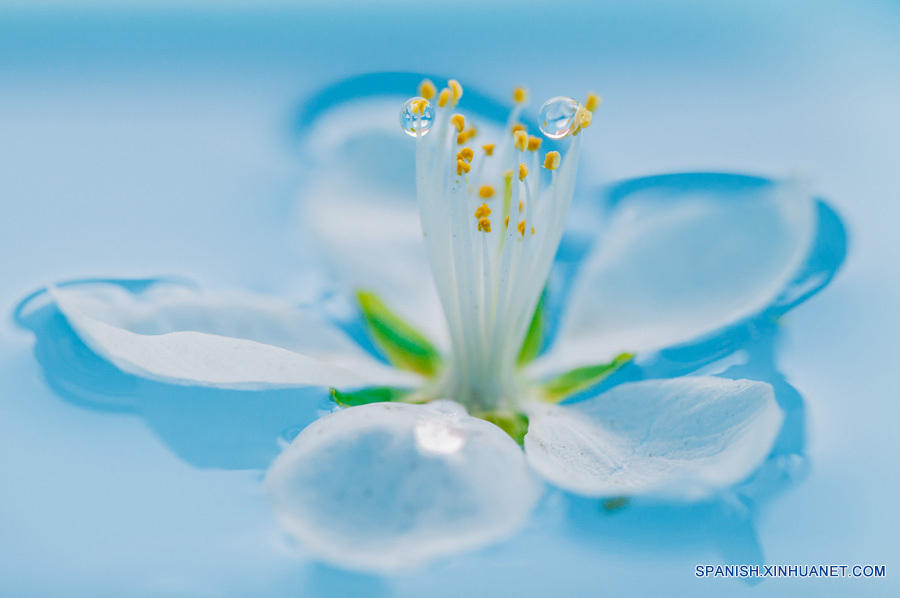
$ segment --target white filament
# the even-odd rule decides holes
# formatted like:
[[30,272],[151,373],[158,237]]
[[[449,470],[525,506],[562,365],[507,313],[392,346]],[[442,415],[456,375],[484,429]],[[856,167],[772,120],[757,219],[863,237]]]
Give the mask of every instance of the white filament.
[[[515,107],[493,157],[480,154],[474,158],[471,175],[457,175],[456,153],[462,149],[450,124],[450,107],[438,108],[433,133],[427,136],[417,133],[417,197],[425,245],[451,337],[451,355],[443,382],[445,396],[480,410],[509,406],[518,392],[517,359],[561,239],[574,187],[581,136],[575,137],[558,170],[552,171],[548,185],[540,185],[540,153],[516,151],[510,129],[519,117],[520,106]],[[492,209],[492,233],[478,232],[475,211],[483,201],[476,190],[486,183],[503,190],[503,171],[512,170],[509,224],[504,227],[504,197],[499,193],[487,203]],[[526,164],[530,172],[524,181],[518,181],[519,164]],[[526,234],[521,235],[517,226],[524,217]]]

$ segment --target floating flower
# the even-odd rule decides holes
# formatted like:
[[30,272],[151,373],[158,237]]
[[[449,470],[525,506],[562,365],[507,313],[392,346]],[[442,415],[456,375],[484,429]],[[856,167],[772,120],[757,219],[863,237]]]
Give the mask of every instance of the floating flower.
[[[266,474],[265,489],[282,523],[313,555],[342,566],[379,571],[402,569],[446,553],[482,546],[509,535],[524,523],[542,492],[543,481],[591,498],[648,495],[678,500],[702,499],[749,476],[769,453],[784,418],[768,383],[703,376],[623,383],[584,401],[563,402],[596,386],[638,354],[688,341],[753,315],[770,305],[794,278],[809,252],[815,226],[812,199],[794,184],[752,185],[723,203],[700,191],[677,201],[649,190],[611,213],[601,239],[581,265],[554,342],[546,353],[544,294],[563,235],[574,191],[580,148],[600,99],[591,94],[583,104],[566,97],[551,98],[539,112],[540,131],[552,142],[569,143],[566,150],[547,147],[518,121],[529,94],[518,88],[509,120],[492,138],[457,110],[464,89],[452,79],[440,92],[429,81],[401,108],[401,126],[414,140],[419,228],[401,214],[378,232],[363,207],[340,214],[340,193],[326,208],[348,227],[324,227],[337,255],[370,262],[374,273],[387,268],[388,293],[360,290],[355,296],[371,341],[384,359],[376,359],[321,312],[249,295],[219,295],[175,284],[158,284],[136,293],[108,283],[52,288],[49,294],[86,345],[125,372],[170,383],[246,389],[327,386],[340,409],[304,428]],[[404,247],[403,253],[360,255],[353,244],[366,235],[378,252]],[[419,264],[424,254],[430,265],[430,280],[418,265],[405,280],[404,264]],[[410,304],[417,324],[399,314]],[[434,317],[435,298],[444,316]]]

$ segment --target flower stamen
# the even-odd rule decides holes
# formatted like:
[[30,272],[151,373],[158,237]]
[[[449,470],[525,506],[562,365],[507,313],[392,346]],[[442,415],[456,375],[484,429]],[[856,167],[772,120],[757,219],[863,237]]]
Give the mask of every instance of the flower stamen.
[[514,140],[514,147],[519,151],[525,151],[527,147],[528,143],[528,135],[523,131],[517,131],[513,134]]
[[555,151],[551,151],[546,154],[544,162],[544,168],[551,171],[555,170],[559,167],[561,158],[559,152]]
[[[508,407],[507,402],[521,395],[523,379],[518,369],[518,355],[559,245],[574,186],[580,140],[573,138],[564,160],[556,149],[542,154],[543,138],[529,134],[518,118],[528,98],[523,87],[513,91],[514,105],[497,143],[481,144],[485,158],[495,156],[492,160],[476,159],[472,147],[463,147],[476,133],[474,126],[466,127],[466,116],[453,110],[462,96],[462,87],[452,79],[438,96],[433,118],[437,133],[417,136],[417,195],[422,228],[436,286],[450,331],[451,353],[434,395],[457,400],[470,408],[482,411]],[[572,100],[573,107],[569,131],[549,136],[557,140],[590,125],[590,112]],[[499,235],[492,235],[491,217],[496,209],[505,226]],[[493,209],[484,201],[495,197],[497,185],[502,185],[502,201]],[[422,101],[427,101],[428,86],[423,82],[419,89]],[[455,175],[446,167],[455,162]],[[478,224],[472,228],[472,215]]]
[[427,100],[433,99],[437,91],[435,86],[433,82],[428,79],[424,79],[420,84],[418,89],[419,95],[423,98]]
[[461,114],[456,113],[452,115],[450,119],[450,124],[455,127],[458,133],[463,133],[465,126],[465,117]]
[[593,113],[600,105],[602,101],[602,97],[597,94],[593,92],[589,92],[584,104],[585,109]]
[[459,102],[463,95],[463,89],[460,83],[456,79],[452,79],[448,81],[448,86],[452,93],[452,102],[454,106]]
[[526,103],[528,99],[528,95],[527,90],[523,87],[516,87],[513,91],[513,101],[517,104],[522,104]]

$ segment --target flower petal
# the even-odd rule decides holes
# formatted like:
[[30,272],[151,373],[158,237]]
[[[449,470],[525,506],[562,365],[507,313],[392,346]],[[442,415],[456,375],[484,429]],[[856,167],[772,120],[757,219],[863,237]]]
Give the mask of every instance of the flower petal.
[[447,401],[438,401],[425,405],[381,403],[355,407],[329,415],[305,428],[272,466],[265,479],[265,489],[283,526],[315,556],[341,566],[364,570],[387,571],[409,568],[440,555],[484,546],[513,532],[527,519],[542,489],[528,468],[521,450],[507,434],[488,422],[468,416],[460,405]]
[[752,177],[704,175],[677,175],[646,179],[617,202],[610,215],[609,230],[587,260],[574,287],[571,302],[563,318],[558,339],[539,371],[545,372],[606,361],[619,352],[638,352],[666,347],[694,339],[763,310],[775,300],[797,273],[809,251],[814,234],[815,211],[810,196],[795,184],[779,184]]
[[402,132],[397,118],[402,100],[381,98],[355,102],[337,107],[325,114],[309,133],[311,169],[305,181],[299,203],[298,220],[308,247],[304,249],[322,256],[336,280],[347,291],[372,290],[442,348],[448,347],[446,326],[425,250],[416,204],[414,168],[415,160],[415,142]]
[[[310,98],[302,111],[300,122],[308,168],[298,203],[297,218],[306,253],[320,255],[328,262],[330,272],[347,291],[372,290],[444,351],[449,347],[449,336],[424,245],[416,201],[415,170],[415,141],[400,129],[399,112],[405,100],[414,94],[425,75],[414,73],[368,73],[340,81]],[[479,131],[473,147],[500,139],[510,107],[471,88],[465,91],[466,112]],[[443,77],[427,76],[440,88],[448,81]],[[484,173],[501,165],[489,163]],[[537,124],[522,119],[535,130]],[[543,147],[554,147],[551,139]]]
[[141,293],[133,293],[115,284],[95,283],[49,289],[49,293],[80,338],[95,352],[127,373],[172,383],[242,389],[305,386],[407,385],[419,381],[416,377],[395,371],[371,358],[339,330],[313,313],[254,295],[233,293],[218,295],[174,284],[156,284]]
[[551,483],[578,494],[609,497],[649,494],[681,499],[697,500],[747,477],[769,454],[781,426],[783,415],[775,400],[772,386],[763,382],[705,377],[689,377],[666,380],[651,380],[623,384],[592,399],[569,405],[533,404],[529,410],[530,426],[524,442],[529,464]]

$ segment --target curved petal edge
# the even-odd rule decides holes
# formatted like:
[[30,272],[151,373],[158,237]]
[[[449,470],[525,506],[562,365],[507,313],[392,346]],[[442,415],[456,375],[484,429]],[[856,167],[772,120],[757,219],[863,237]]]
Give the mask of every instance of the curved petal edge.
[[238,389],[250,389],[319,386],[353,387],[371,384],[413,384],[416,378],[383,365],[367,355],[339,330],[312,313],[248,294],[217,295],[176,285],[161,284],[136,295],[116,285],[100,283],[48,289],[48,293],[74,330],[90,349],[127,373],[168,383]]
[[662,183],[637,190],[618,202],[610,215],[608,230],[586,261],[579,274],[555,344],[537,367],[539,375],[604,361],[621,352],[641,353],[687,342],[761,312],[778,298],[797,274],[810,251],[815,233],[816,210],[811,197],[800,183],[776,183],[759,179],[749,183],[739,176],[734,183],[705,186],[703,176],[697,175],[700,182],[669,187]]
[[622,384],[592,399],[569,405],[532,404],[529,409],[530,425],[524,444],[527,457],[533,468],[552,484],[581,495],[603,497],[650,495],[677,500],[699,500],[748,477],[769,454],[780,430],[784,415],[777,403],[771,385],[762,382],[698,376],[665,380],[650,380]]
[[424,405],[380,403],[350,408],[327,416],[305,428],[274,463],[267,475],[263,486],[283,526],[311,555],[339,566],[367,571],[390,572],[411,568],[436,557],[484,546],[510,535],[526,521],[543,488],[528,467],[520,447],[503,431],[489,423],[469,416],[460,405],[447,401],[437,401]]

